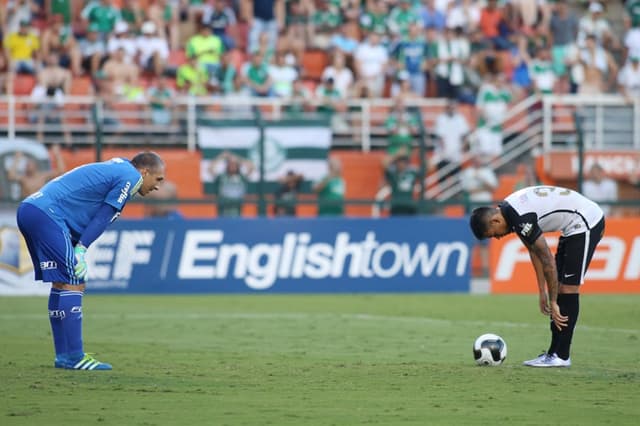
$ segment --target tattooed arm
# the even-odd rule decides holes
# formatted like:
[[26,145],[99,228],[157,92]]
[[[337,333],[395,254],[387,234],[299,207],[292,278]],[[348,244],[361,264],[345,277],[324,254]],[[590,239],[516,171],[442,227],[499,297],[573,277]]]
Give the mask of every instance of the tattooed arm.
[[[548,246],[544,237],[540,235],[533,244],[527,246],[529,250],[536,272],[540,269],[547,285],[549,301],[549,306],[552,319],[559,330],[567,324],[567,317],[561,315],[559,307],[557,303],[558,290],[559,286],[557,275],[557,269],[555,264],[555,260]],[[540,276],[538,280],[540,283]]]

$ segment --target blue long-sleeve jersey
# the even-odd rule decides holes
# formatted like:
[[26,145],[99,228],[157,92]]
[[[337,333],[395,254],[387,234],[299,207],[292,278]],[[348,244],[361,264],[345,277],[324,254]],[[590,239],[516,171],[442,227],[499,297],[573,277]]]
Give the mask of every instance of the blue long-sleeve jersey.
[[73,242],[77,242],[87,226],[105,203],[115,208],[118,213],[123,209],[128,200],[136,194],[143,181],[141,174],[127,159],[115,158],[108,161],[88,164],[78,167],[49,182],[38,191],[26,198],[25,202],[35,205],[62,226],[68,229]]

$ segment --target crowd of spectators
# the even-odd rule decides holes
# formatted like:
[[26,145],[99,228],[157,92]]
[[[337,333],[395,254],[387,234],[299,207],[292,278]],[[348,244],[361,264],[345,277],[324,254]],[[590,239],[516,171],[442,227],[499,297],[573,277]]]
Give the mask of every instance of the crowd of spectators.
[[[295,81],[302,80],[310,88],[324,90],[320,84],[332,79],[338,96],[344,99],[360,96],[364,87],[368,97],[396,96],[403,81],[407,81],[409,91],[419,96],[446,97],[469,103],[486,102],[485,85],[494,86],[493,80],[503,80],[514,97],[529,93],[600,93],[621,90],[630,96],[638,91],[638,61],[640,57],[640,2],[627,0],[626,33],[618,38],[607,18],[605,2],[528,0],[95,0],[88,0],[78,8],[78,0],[8,0],[1,12],[3,52],[0,68],[7,72],[39,74],[50,54],[57,54],[60,66],[69,70],[74,76],[89,75],[100,93],[136,100],[155,77],[170,76],[174,90],[195,95],[223,95],[242,91],[254,96],[291,98]],[[332,57],[321,76],[310,76],[304,53],[318,48]]]
[[[236,96],[277,97],[290,101],[287,111],[292,114],[313,110],[327,114],[335,130],[348,131],[343,113],[350,111],[349,99],[387,97],[395,99],[384,125],[389,135],[387,170],[404,173],[404,162],[419,124],[404,106],[408,99],[427,97],[449,98],[449,108],[434,122],[436,164],[460,171],[461,150],[472,149],[483,159],[499,156],[503,148],[502,122],[510,103],[531,94],[620,93],[629,99],[640,94],[640,1],[462,0],[8,0],[0,12],[3,53],[0,60],[4,91],[12,92],[15,74],[33,74],[37,80],[31,96],[50,100],[41,104],[53,110],[73,89],[74,81],[83,76],[93,82],[89,89],[105,98],[108,105],[124,101],[148,104],[153,123],[171,124],[171,106],[176,93],[205,97]],[[457,110],[459,104],[473,104],[478,121],[472,124]],[[606,9],[626,10],[619,35]],[[309,60],[308,52],[321,52],[328,62],[318,74],[313,71],[319,64]],[[466,140],[474,127],[476,138]],[[42,114],[32,120],[42,123]]]

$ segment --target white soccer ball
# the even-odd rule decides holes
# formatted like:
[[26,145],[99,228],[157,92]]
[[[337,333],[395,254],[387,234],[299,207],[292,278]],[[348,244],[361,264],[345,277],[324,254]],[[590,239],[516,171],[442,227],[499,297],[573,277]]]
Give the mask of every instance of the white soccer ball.
[[490,334],[483,334],[476,339],[473,346],[473,353],[476,363],[481,366],[497,366],[503,363],[507,355],[507,346],[505,341],[498,335],[488,333]]

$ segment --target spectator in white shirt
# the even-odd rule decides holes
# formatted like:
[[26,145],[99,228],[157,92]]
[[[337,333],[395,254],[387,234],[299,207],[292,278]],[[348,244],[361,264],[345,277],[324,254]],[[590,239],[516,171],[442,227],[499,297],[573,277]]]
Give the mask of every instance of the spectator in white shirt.
[[157,35],[156,25],[152,21],[148,21],[142,24],[141,30],[142,34],[137,40],[138,51],[139,57],[138,57],[140,66],[145,70],[153,72],[157,76],[161,76],[165,68],[166,63],[169,56],[169,46],[166,39]]
[[461,2],[457,2],[448,12],[446,16],[446,24],[447,28],[457,28],[459,27],[464,29],[465,33],[470,34],[475,32],[480,20],[481,10],[480,6],[474,0],[462,0]]
[[298,77],[298,73],[294,67],[286,63],[286,56],[284,52],[277,52],[275,58],[275,63],[269,66],[269,74],[273,82],[272,88],[273,92],[277,97],[288,98],[293,94],[293,83]]
[[[614,202],[618,201],[618,186],[616,181],[606,176],[604,169],[598,163],[594,164],[590,170],[589,178],[584,181],[582,191],[583,195],[592,200],[599,203],[606,202]],[[605,216],[610,216],[612,213],[612,206],[600,204]]]
[[110,56],[115,52],[121,48],[125,51],[124,60],[127,64],[135,63],[135,56],[136,58],[138,48],[136,40],[129,31],[129,27],[127,23],[123,21],[118,21],[115,26],[113,34],[109,38],[107,44],[107,51]]
[[[493,193],[497,188],[499,183],[498,178],[493,170],[489,165],[489,156],[476,155],[472,157],[472,164],[464,169],[460,176],[460,182],[462,187],[470,202],[475,203],[482,203],[484,204],[493,202]],[[489,268],[489,253],[487,239],[478,243],[477,247],[482,264],[483,275],[487,275]]]
[[629,58],[629,60],[625,66],[621,70],[618,76],[618,82],[621,92],[629,102],[634,98],[640,98],[640,56],[634,56]]
[[435,161],[438,171],[446,168],[439,180],[441,182],[451,176],[460,173],[463,158],[464,144],[465,139],[469,133],[470,129],[466,119],[458,110],[458,105],[456,101],[452,99],[448,100],[446,111],[437,116],[434,129],[437,140],[435,152]]
[[624,40],[624,46],[627,52],[627,57],[640,56],[640,27],[630,28],[627,33]]
[[334,79],[335,87],[340,93],[343,98],[347,98],[349,95],[349,90],[353,83],[354,79],[352,71],[346,67],[346,56],[342,51],[336,50],[332,56],[332,63],[323,70],[322,77],[322,81],[326,81],[329,77]]
[[578,44],[583,47],[589,34],[595,34],[598,44],[606,46],[616,47],[617,41],[611,30],[608,22],[603,15],[603,6],[598,2],[590,2],[588,13],[580,19],[579,23],[578,40]]
[[376,33],[371,33],[367,39],[357,47],[354,57],[356,73],[360,84],[366,86],[373,97],[381,97],[383,93],[384,88],[386,68],[389,58],[387,50],[380,42],[380,35]]
[[460,177],[462,189],[467,193],[469,201],[476,203],[490,203],[493,199],[493,193],[498,186],[498,179],[495,173],[489,164],[489,156],[476,155],[472,157],[472,164],[463,170]]

